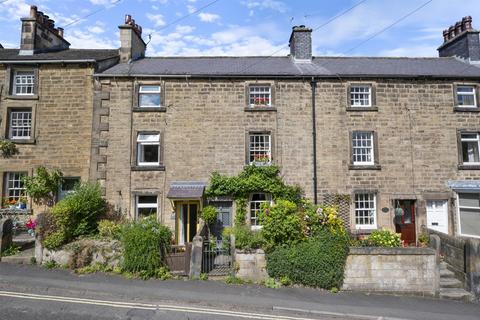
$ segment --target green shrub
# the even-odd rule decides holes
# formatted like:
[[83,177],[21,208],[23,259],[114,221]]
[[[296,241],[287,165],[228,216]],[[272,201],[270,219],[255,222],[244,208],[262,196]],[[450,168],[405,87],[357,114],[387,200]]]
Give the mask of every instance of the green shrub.
[[[106,207],[106,203],[101,194],[101,190],[99,184],[84,183],[76,186],[73,193],[70,194],[65,198],[57,203],[48,214],[46,221],[51,220],[48,230],[43,230],[44,236],[44,243],[47,248],[56,248],[66,243],[70,242],[76,238],[83,235],[90,235],[96,233],[98,229],[98,219],[105,213]],[[42,229],[46,228],[42,226]]]
[[341,286],[343,280],[345,263],[348,252],[348,246],[349,240],[346,234],[332,232],[327,228],[319,229],[315,237],[288,247],[278,247],[272,252],[267,255],[267,270],[269,275],[274,278],[279,279],[287,277],[294,283],[310,286],[328,289]]
[[14,244],[12,244],[5,250],[1,253],[1,256],[4,257],[15,255],[19,253],[20,253],[20,247]]
[[264,239],[261,231],[255,231],[251,230],[249,226],[236,226],[232,228],[225,228],[222,233],[222,237],[226,246],[229,246],[229,240],[232,233],[235,237],[235,245],[236,249],[243,250],[250,250],[261,249],[265,244],[265,239]]
[[305,240],[306,236],[304,231],[306,226],[304,220],[295,203],[287,200],[277,200],[274,205],[264,207],[259,216],[259,222],[263,227],[261,232],[265,240],[266,248],[267,250],[280,245],[288,246]]
[[122,225],[113,221],[107,220],[100,220],[98,223],[98,232],[101,237],[103,237],[115,239],[119,239],[121,230],[122,229]]
[[387,229],[379,229],[381,230],[376,230],[371,233],[367,238],[362,241],[362,246],[375,247],[402,247],[401,235]]
[[225,279],[225,283],[230,284],[235,284],[240,285],[245,283],[245,281],[240,278],[230,275]]
[[428,246],[428,245],[430,241],[429,235],[426,233],[421,233],[418,238],[419,243],[424,246]]
[[44,266],[48,269],[53,269],[59,267],[59,266],[56,261],[52,260],[51,260],[44,262]]
[[281,285],[286,286],[290,286],[292,283],[291,279],[287,276],[282,276],[280,279],[280,281]]
[[27,193],[32,199],[36,204],[52,205],[54,201],[56,193],[58,190],[62,182],[62,178],[63,174],[58,170],[54,170],[50,171],[44,167],[42,165],[36,169],[36,174],[30,177],[25,175],[23,178],[24,186]]
[[120,238],[124,249],[124,258],[122,270],[127,272],[138,273],[142,272],[142,277],[154,277],[158,269],[164,266],[165,256],[170,248],[172,233],[169,228],[158,223],[154,217],[150,217],[142,220],[132,222],[125,225],[122,230]]
[[281,284],[278,282],[273,278],[267,278],[263,283],[267,288],[276,289],[280,288]]
[[218,214],[216,208],[210,205],[203,208],[203,209],[200,214],[200,216],[204,221],[207,226],[210,226],[216,223]]

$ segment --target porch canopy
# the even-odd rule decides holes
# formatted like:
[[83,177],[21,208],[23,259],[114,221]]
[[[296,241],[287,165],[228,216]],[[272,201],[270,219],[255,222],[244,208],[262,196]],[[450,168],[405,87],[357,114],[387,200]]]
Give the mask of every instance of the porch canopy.
[[457,192],[480,192],[480,181],[476,180],[449,180],[447,184],[449,188]]
[[206,186],[206,182],[192,181],[175,181],[170,184],[170,188],[167,195],[167,198],[174,199],[198,199],[202,198]]

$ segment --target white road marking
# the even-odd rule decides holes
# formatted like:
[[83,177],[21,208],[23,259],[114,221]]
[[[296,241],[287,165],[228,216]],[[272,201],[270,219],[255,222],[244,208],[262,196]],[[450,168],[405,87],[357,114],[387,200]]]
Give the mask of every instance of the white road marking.
[[124,308],[148,310],[158,310],[204,314],[217,315],[241,318],[265,320],[316,320],[311,318],[294,317],[256,313],[240,312],[217,309],[209,308],[185,307],[181,306],[152,304],[136,303],[131,303],[115,301],[89,299],[47,295],[30,294],[24,293],[4,291],[0,291],[0,296],[24,299],[62,302],[112,307],[119,308]]
[[283,307],[277,306],[273,306],[273,310],[286,311],[290,311],[306,313],[324,315],[336,316],[340,316],[352,318],[353,317],[358,319],[381,320],[409,320],[411,319],[401,318],[391,317],[375,316],[358,314],[344,313],[330,312],[326,311],[310,310],[294,308]]

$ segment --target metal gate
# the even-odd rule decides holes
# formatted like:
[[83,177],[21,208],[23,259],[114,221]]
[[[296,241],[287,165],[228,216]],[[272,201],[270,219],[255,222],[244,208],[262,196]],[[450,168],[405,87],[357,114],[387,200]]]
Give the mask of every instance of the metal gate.
[[221,240],[211,241],[206,240],[203,244],[202,257],[202,272],[212,276],[228,275],[231,271],[232,265],[232,258],[230,250],[229,245]]

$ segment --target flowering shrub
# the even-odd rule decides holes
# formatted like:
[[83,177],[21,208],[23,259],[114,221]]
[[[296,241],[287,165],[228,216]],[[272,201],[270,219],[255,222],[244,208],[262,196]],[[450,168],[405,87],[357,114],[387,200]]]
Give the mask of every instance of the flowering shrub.
[[17,201],[14,199],[5,198],[3,202],[3,206],[5,207],[14,206],[17,204]]
[[307,224],[307,235],[315,236],[320,230],[327,228],[333,233],[346,233],[343,222],[338,215],[338,206],[330,206],[324,205],[316,207],[306,202],[305,207],[305,214],[304,218]]
[[381,230],[376,230],[372,232],[369,236],[362,241],[362,246],[381,247],[401,247],[402,243],[400,235],[390,230],[386,229],[379,229]]
[[25,224],[25,226],[27,229],[28,234],[32,236],[35,234],[35,231],[37,224],[36,220],[29,218],[29,219]]

